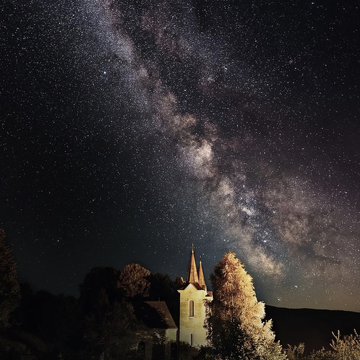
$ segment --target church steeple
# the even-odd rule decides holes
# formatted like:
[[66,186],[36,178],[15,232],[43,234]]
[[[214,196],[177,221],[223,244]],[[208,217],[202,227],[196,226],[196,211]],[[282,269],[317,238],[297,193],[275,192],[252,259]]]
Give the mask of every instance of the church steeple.
[[199,280],[198,282],[200,286],[203,290],[206,290],[206,286],[204,274],[202,266],[201,257],[200,258],[199,266],[199,270],[198,274]]
[[213,300],[213,296],[211,291],[207,291],[201,259],[201,256],[199,266],[197,270],[193,245],[192,245],[189,268],[188,266],[187,282],[183,284],[183,286],[177,290],[180,294],[179,313],[179,329],[178,338],[180,341],[188,344],[192,347],[198,347],[207,345],[207,329],[205,329],[203,325],[207,315],[207,308],[206,304]]
[[192,248],[190,262],[189,268],[188,270],[187,283],[198,283],[199,281],[198,273],[197,270],[196,265],[194,252],[193,245],[192,243]]

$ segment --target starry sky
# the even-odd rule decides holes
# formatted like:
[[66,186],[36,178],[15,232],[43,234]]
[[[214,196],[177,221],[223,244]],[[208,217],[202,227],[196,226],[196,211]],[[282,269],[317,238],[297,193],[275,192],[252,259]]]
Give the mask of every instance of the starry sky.
[[70,2],[63,0],[4,0],[1,5],[0,35],[2,80],[0,84],[0,226],[4,228],[17,261],[20,280],[29,282],[34,288],[78,296],[78,285],[93,266],[112,266],[120,270],[128,263],[137,262],[154,272],[186,277],[192,242],[198,261],[200,254],[207,277],[226,251],[234,250],[253,278],[258,298],[271,305],[360,311],[360,94],[359,7],[356,1],[208,0],[75,0]]

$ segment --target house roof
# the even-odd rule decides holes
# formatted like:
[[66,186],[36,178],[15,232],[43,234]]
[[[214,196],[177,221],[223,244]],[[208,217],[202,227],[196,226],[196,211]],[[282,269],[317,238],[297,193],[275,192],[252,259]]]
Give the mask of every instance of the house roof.
[[144,323],[148,328],[165,329],[178,329],[172,317],[165,301],[146,301],[137,305],[137,312],[136,310],[138,316]]

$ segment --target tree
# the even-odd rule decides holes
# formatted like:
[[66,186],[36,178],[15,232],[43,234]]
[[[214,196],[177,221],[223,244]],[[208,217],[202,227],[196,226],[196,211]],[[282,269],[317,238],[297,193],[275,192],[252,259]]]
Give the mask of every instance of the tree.
[[230,251],[223,258],[215,267],[211,279],[214,295],[214,299],[209,305],[209,310],[206,325],[208,332],[208,339],[211,346],[214,357],[222,360],[243,359],[262,360],[279,359],[286,359],[286,357],[282,352],[281,345],[275,341],[275,335],[271,329],[271,321],[265,322],[262,321],[265,315],[264,303],[257,301],[252,278],[246,271],[243,264],[236,257],[235,253]]
[[148,296],[148,292],[150,287],[150,283],[147,278],[150,276],[151,272],[138,264],[133,264],[133,263],[125,266],[119,276],[117,286],[122,292],[125,297],[130,298],[137,296]]
[[115,302],[113,306],[109,307],[102,318],[97,317],[96,314],[91,314],[85,319],[86,325],[85,338],[90,355],[97,355],[104,354],[105,359],[119,360],[132,359],[136,353],[137,346],[141,341],[146,339],[147,335],[147,330],[144,326],[135,316],[132,304],[124,300],[119,302]]
[[9,318],[14,309],[17,308],[20,302],[20,289],[19,284],[17,278],[17,266],[15,261],[13,257],[11,249],[5,240],[5,231],[2,229],[0,229],[0,327],[6,328],[9,324]]
[[292,346],[288,345],[286,351],[289,360],[360,360],[360,337],[358,333],[354,329],[354,334],[342,336],[341,338],[339,330],[336,336],[334,332],[332,332],[333,338],[329,346],[333,349],[331,350],[325,350],[323,347],[321,350],[313,351],[308,355],[305,354],[305,346],[303,343],[298,345]]
[[137,264],[129,264],[120,272],[110,267],[94,267],[86,276],[83,283],[80,286],[80,300],[84,313],[84,339],[85,343],[84,358],[88,358],[92,356],[103,356],[107,359],[131,359],[136,353],[135,347],[146,337],[147,330],[141,322],[136,318],[132,302],[136,296],[145,296],[150,285],[147,279],[151,272]]
[[119,273],[115,268],[111,267],[93,267],[90,271],[85,277],[83,283],[79,285],[80,292],[80,296],[79,300],[85,314],[93,312],[94,308],[98,308],[98,298],[104,296],[102,293],[106,293],[107,301],[112,304],[119,299],[119,290],[117,289],[117,285]]
[[153,274],[148,278],[150,282],[149,297],[153,300],[168,300],[178,294],[177,289],[176,282],[172,281],[169,275],[164,275],[160,273],[155,273],[157,274]]
[[304,360],[306,359],[305,350],[305,344],[303,343],[298,344],[300,345],[293,345],[295,346],[288,345],[288,347],[286,349],[286,353],[289,360]]
[[360,359],[360,337],[354,329],[354,334],[348,335],[341,338],[339,330],[336,336],[334,333],[332,333],[334,337],[330,345],[335,352],[338,358],[344,360],[353,360]]

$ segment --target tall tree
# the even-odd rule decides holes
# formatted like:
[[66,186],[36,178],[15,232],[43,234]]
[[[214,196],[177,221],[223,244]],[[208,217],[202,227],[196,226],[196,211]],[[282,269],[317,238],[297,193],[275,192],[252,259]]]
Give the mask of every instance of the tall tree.
[[208,338],[212,348],[212,352],[216,357],[224,360],[237,359],[267,360],[274,359],[286,359],[278,342],[275,342],[275,335],[271,329],[271,322],[262,322],[265,315],[264,303],[258,302],[254,288],[252,278],[246,271],[244,266],[236,256],[235,253],[230,251],[224,255],[223,259],[215,266],[211,279],[214,294],[214,298],[209,307],[209,314],[207,320]]
[[20,301],[20,289],[19,284],[17,278],[17,266],[12,253],[11,249],[5,240],[5,231],[2,229],[0,229],[0,327],[7,327],[9,323],[9,319],[10,315],[15,308],[19,305]]

